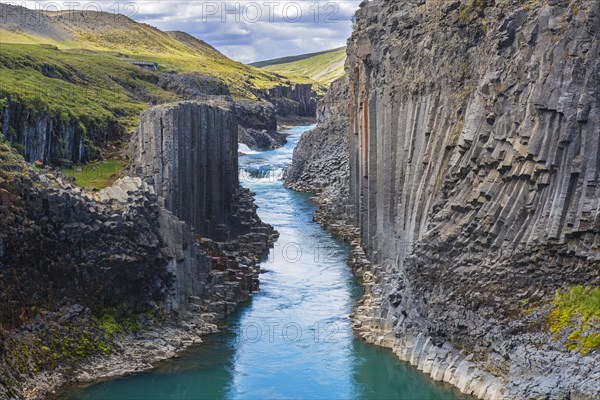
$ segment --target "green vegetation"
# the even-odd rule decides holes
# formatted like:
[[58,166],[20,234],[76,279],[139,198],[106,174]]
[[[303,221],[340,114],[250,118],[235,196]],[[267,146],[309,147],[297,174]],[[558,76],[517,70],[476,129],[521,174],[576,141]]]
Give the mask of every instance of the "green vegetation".
[[[103,50],[93,51],[78,49],[60,48],[43,44],[27,44],[1,43],[0,60],[0,96],[5,106],[8,100],[21,103],[28,108],[50,116],[60,116],[65,122],[80,121],[84,127],[91,121],[117,121],[129,132],[137,125],[140,111],[148,107],[148,103],[161,103],[179,100],[178,96],[159,87],[155,74],[132,64],[122,54]],[[225,58],[220,63],[215,60],[194,66],[192,54],[187,59],[181,54],[181,59],[167,56],[144,56],[143,60],[157,61],[164,68],[185,73],[201,73],[221,78],[232,87],[236,96],[252,98],[251,87],[268,87],[288,82]]]
[[575,350],[585,355],[600,347],[600,287],[573,286],[570,290],[563,292],[557,291],[553,300],[553,307],[548,317],[550,331],[557,336],[566,330],[569,334],[566,344],[569,350]]
[[33,337],[18,339],[11,339],[11,356],[7,358],[14,370],[23,375],[27,375],[44,369],[48,370],[53,369],[65,361],[69,360],[74,361],[81,358],[97,354],[109,354],[115,349],[111,338],[107,338],[92,327],[88,329],[78,325],[68,326],[56,325],[43,335],[39,337]]
[[306,79],[327,85],[340,77],[344,74],[344,64],[346,57],[346,52],[345,48],[341,48],[322,52],[264,61],[252,64],[265,70],[286,76],[295,81]]
[[536,4],[540,2],[540,0],[529,0],[523,5],[523,9],[527,11],[530,11]]
[[[159,64],[159,72],[205,75],[218,78],[228,85],[234,97],[254,99],[256,90],[291,84],[289,79],[231,60],[204,42],[182,32],[164,32],[145,24],[138,23],[126,17],[107,13],[83,12],[74,19],[73,14],[57,13],[38,13],[31,10],[22,9],[7,16],[0,30],[0,111],[11,104],[29,114],[57,118],[61,123],[75,128],[84,138],[86,146],[92,150],[100,150],[89,131],[110,132],[117,145],[138,125],[139,113],[150,105],[181,100],[180,96],[159,87],[157,74],[133,64],[133,61],[153,62]],[[22,25],[27,18],[39,22],[33,25]],[[101,151],[91,151],[96,157]]]
[[121,60],[109,54],[93,53],[80,50],[63,50],[45,45],[33,44],[12,44],[2,43],[0,55],[0,76],[1,80],[0,97],[20,103],[27,108],[49,116],[58,117],[65,123],[79,121],[83,127],[94,121],[116,121],[129,130],[136,126],[139,112],[146,107],[145,100],[166,101],[173,99],[174,95],[161,89],[154,84],[151,73]]
[[[0,29],[0,40],[3,54],[7,53],[10,58],[16,48],[38,51],[30,45],[58,50],[74,56],[78,55],[77,65],[72,65],[71,72],[78,73],[80,67],[84,67],[88,73],[98,64],[102,71],[108,65],[116,66],[115,77],[127,77],[122,74],[124,69],[140,72],[141,68],[127,63],[128,59],[159,63],[162,72],[193,73],[220,78],[231,88],[234,95],[243,98],[254,98],[253,89],[260,88],[268,88],[287,82],[275,75],[235,61],[228,58],[206,43],[182,32],[164,32],[145,24],[138,23],[123,16],[117,16],[107,13],[91,13],[70,22],[71,16],[63,13],[49,13],[42,19],[68,39],[61,40],[52,39],[48,32],[25,32]],[[98,82],[94,80],[90,85],[93,89]],[[19,45],[10,47],[5,46],[9,43]],[[5,63],[0,61],[0,67],[6,67]],[[85,61],[89,65],[83,65],[80,61]],[[141,82],[142,86],[150,87]]]
[[114,337],[115,335],[120,333],[135,332],[140,330],[140,329],[137,317],[135,315],[131,317],[127,318],[123,318],[117,319],[114,314],[114,311],[109,310],[100,315],[97,319],[100,330],[110,337]]
[[458,143],[461,134],[464,128],[465,122],[465,118],[463,117],[455,126],[451,133],[449,138],[449,142],[452,146],[456,146]]
[[3,194],[7,195],[11,193],[3,193],[1,190],[9,189],[13,184],[27,175],[27,171],[22,167],[24,166],[22,157],[19,155],[18,150],[10,146],[10,144],[0,135],[0,200]]
[[467,4],[462,5],[459,11],[459,16],[460,20],[463,24],[467,24],[474,18],[480,15],[486,7],[494,5],[494,2],[490,0],[471,0],[471,2]]
[[45,369],[50,370],[69,361],[75,361],[90,356],[100,354],[109,354],[115,350],[114,342],[117,336],[140,330],[137,315],[120,318],[115,318],[116,309],[106,309],[100,316],[90,318],[81,316],[72,321],[67,325],[54,324],[49,330],[38,335],[19,338],[11,338],[9,347],[11,354],[7,358],[10,362],[12,368],[19,373],[25,375]]
[[98,189],[102,189],[109,186],[121,176],[126,164],[123,160],[105,160],[86,164],[79,167],[73,167],[63,170],[63,174],[75,177],[75,182],[78,186],[85,187],[89,187]]

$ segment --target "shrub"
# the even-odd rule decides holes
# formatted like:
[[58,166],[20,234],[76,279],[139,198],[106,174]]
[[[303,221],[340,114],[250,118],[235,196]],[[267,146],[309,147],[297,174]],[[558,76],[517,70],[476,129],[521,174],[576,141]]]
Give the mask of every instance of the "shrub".
[[13,146],[19,153],[21,156],[25,157],[25,146],[20,143],[14,143]]

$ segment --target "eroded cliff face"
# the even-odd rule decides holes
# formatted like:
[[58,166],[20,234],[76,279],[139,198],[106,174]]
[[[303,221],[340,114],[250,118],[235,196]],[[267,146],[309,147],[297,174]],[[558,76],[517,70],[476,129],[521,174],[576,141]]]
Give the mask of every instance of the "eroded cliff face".
[[137,152],[132,162],[142,177],[125,177],[98,193],[86,193],[49,170],[39,170],[25,163],[6,142],[0,142],[0,214],[4,226],[0,234],[0,340],[3,352],[0,361],[0,398],[39,398],[69,380],[86,381],[148,368],[151,362],[171,357],[178,351],[199,341],[201,335],[217,331],[214,323],[232,311],[258,287],[258,263],[275,239],[277,233],[258,218],[251,193],[239,186],[237,175],[237,121],[229,103],[211,101],[182,103],[157,107],[144,112],[133,147]]
[[278,117],[307,117],[314,118],[316,113],[317,103],[317,94],[312,88],[312,84],[292,84],[288,86],[276,86],[272,88],[264,90],[257,90],[258,97],[266,99],[275,105]]
[[519,2],[419,1],[382,1],[364,2],[356,15],[356,28],[349,42],[346,70],[349,79],[350,109],[349,154],[351,210],[358,221],[359,239],[370,263],[359,254],[353,255],[358,273],[364,276],[366,294],[356,312],[355,327],[366,340],[392,348],[396,354],[438,380],[444,380],[482,398],[599,398],[600,356],[597,350],[587,356],[567,351],[564,342],[547,331],[546,314],[555,290],[579,284],[600,284],[600,146],[600,57],[599,53],[600,5],[589,1],[541,1],[522,6]]
[[235,102],[236,115],[239,127],[238,132],[239,142],[244,144],[253,150],[271,150],[283,146],[287,141],[285,136],[277,132],[277,118],[275,106],[269,102],[263,101],[240,100]]
[[0,106],[0,130],[5,139],[14,146],[19,147],[24,158],[29,162],[40,161],[46,164],[65,166],[88,161],[101,155],[101,148],[107,145],[111,141],[117,140],[123,136],[125,129],[112,119],[106,119],[102,121],[92,120],[82,122],[60,117],[41,110],[26,106],[18,101],[8,101]]

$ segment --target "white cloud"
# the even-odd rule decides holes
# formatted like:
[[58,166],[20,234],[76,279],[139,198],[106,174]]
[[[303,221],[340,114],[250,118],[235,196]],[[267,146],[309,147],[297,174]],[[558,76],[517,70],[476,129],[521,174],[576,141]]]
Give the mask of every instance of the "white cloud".
[[99,8],[107,12],[120,12],[140,22],[144,22],[163,30],[177,30],[189,33],[211,44],[228,56],[243,62],[248,62],[318,51],[343,46],[351,32],[351,18],[361,0],[317,1],[240,0],[236,1],[174,1],[140,0],[133,2],[113,0],[88,2],[84,1],[17,1],[8,1],[8,3],[25,5],[30,8],[64,9]]

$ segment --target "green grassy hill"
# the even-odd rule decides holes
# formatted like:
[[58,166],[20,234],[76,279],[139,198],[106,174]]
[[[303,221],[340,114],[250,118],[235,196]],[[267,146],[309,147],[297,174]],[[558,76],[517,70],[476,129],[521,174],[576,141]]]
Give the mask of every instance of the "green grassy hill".
[[231,60],[206,43],[182,32],[164,32],[148,25],[136,22],[124,16],[97,12],[39,12],[21,7],[2,4],[0,8],[0,69],[0,107],[8,101],[22,103],[28,108],[73,121],[92,120],[114,120],[129,131],[136,126],[139,112],[151,104],[178,100],[177,95],[158,86],[156,74],[131,64],[132,60],[159,63],[159,72],[202,75],[219,78],[229,87],[234,98],[255,98],[255,90],[291,83],[289,79]]
[[261,69],[283,75],[293,79],[298,79],[307,78],[322,84],[329,84],[344,74],[344,64],[346,57],[345,47],[326,51],[263,61],[250,64]]

